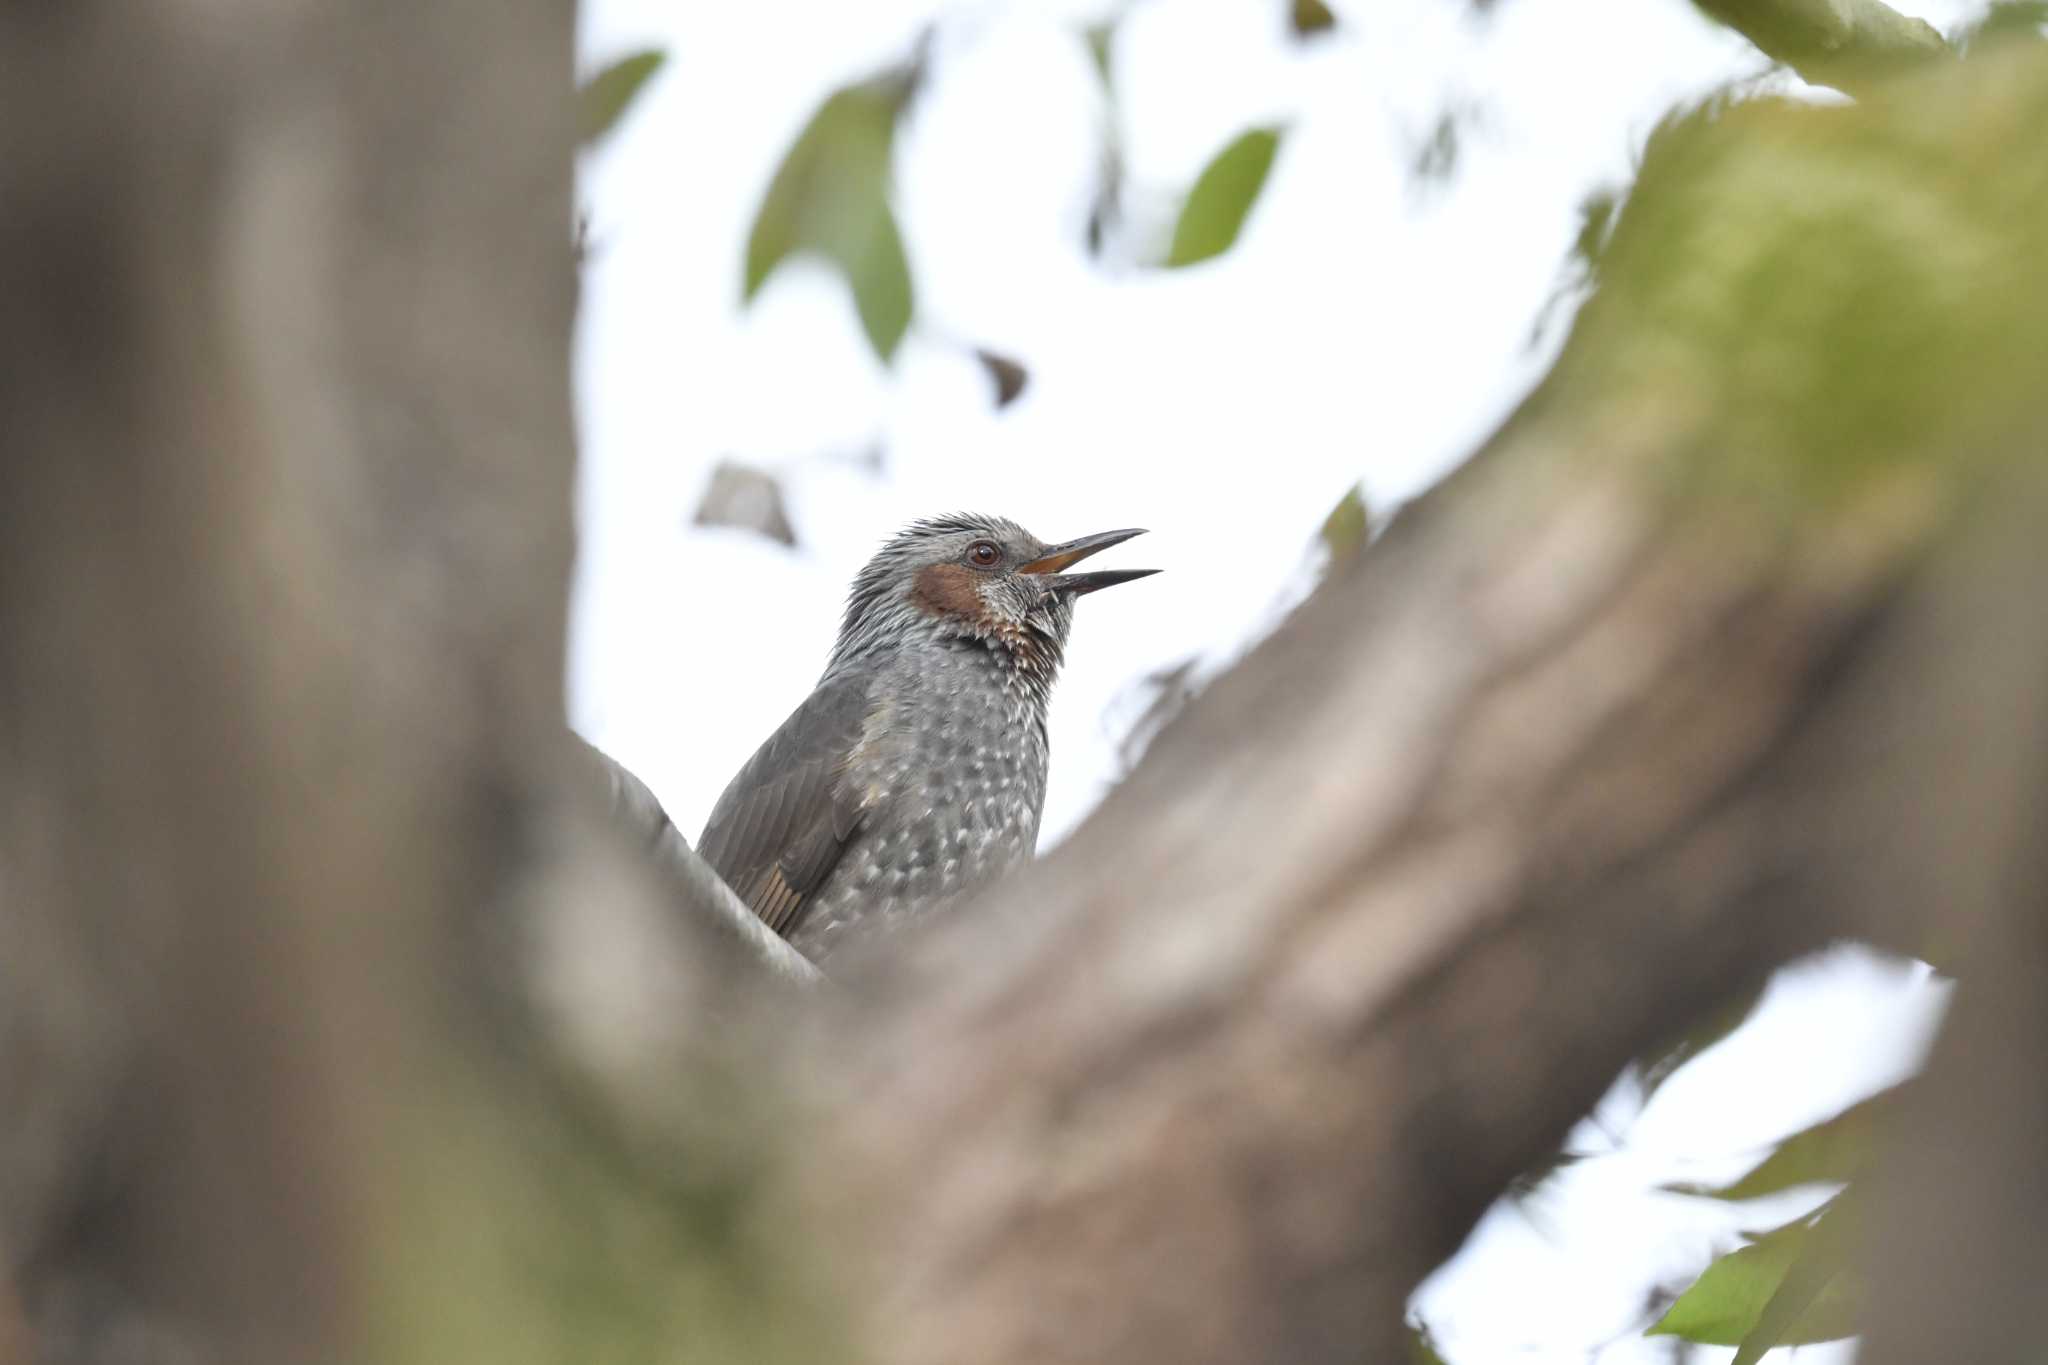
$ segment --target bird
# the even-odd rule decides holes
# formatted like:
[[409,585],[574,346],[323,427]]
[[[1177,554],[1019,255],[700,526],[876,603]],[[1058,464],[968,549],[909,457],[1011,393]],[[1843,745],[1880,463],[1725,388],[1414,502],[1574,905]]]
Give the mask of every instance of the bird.
[[1048,545],[1008,518],[962,513],[914,521],[885,542],[852,581],[834,646],[816,686],[734,776],[713,808],[697,850],[752,912],[814,963],[821,963],[851,942],[947,906],[1032,855],[1040,826],[1049,757],[1046,715],[1080,596],[1158,572],[1144,569],[1069,572],[1075,563],[1145,532],[1124,528]]

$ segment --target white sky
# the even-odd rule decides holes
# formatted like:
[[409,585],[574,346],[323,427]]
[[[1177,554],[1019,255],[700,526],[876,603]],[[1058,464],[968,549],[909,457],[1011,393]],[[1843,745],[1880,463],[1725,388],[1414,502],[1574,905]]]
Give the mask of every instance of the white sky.
[[[1642,138],[1675,101],[1762,67],[1755,51],[1678,0],[1502,0],[1493,21],[1475,24],[1462,0],[1340,2],[1338,33],[1303,49],[1286,38],[1281,0],[1146,0],[1124,22],[1115,67],[1134,216],[1167,232],[1177,198],[1212,153],[1249,124],[1284,120],[1291,130],[1244,236],[1226,257],[1186,272],[1103,270],[1080,245],[1105,110],[1077,27],[1102,6],[1016,0],[787,0],[771,5],[583,0],[584,65],[658,45],[670,62],[583,171],[593,240],[577,354],[583,535],[569,660],[572,723],[647,779],[685,832],[695,834],[727,779],[810,688],[825,659],[847,581],[877,543],[910,518],[964,508],[1014,516],[1047,540],[1132,524],[1153,529],[1102,562],[1168,572],[1082,602],[1054,710],[1046,843],[1072,829],[1114,777],[1117,703],[1144,674],[1191,656],[1226,661],[1292,597],[1323,514],[1356,480],[1382,510],[1428,485],[1506,414],[1551,357],[1528,342],[1592,188],[1623,185]],[[1458,1260],[1417,1296],[1452,1363],[1668,1360],[1629,1330],[1650,1283],[1680,1280],[1758,1218],[1650,1192],[1658,1182],[1736,1172],[1760,1145],[1849,1103],[1911,1064],[1939,1004],[1924,975],[1847,954],[1785,982],[1750,1029],[1670,1084],[1638,1121],[1626,1095],[1610,1097],[1622,1149],[1573,1168],[1531,1211],[1496,1210]],[[891,371],[872,359],[842,283],[820,265],[785,266],[748,311],[737,306],[744,236],[778,158],[828,90],[893,58],[938,13],[947,16],[934,78],[899,144],[897,203],[918,292],[918,318]],[[688,524],[706,478],[723,456],[781,472],[800,548]],[[1453,181],[1420,194],[1408,169],[1415,145],[1452,102],[1479,106]],[[1015,354],[1032,372],[1024,397],[1000,413],[959,340]],[[1981,6],[1955,0],[1898,3],[1944,28]],[[1844,1358],[1826,1346],[1797,1353],[1803,1363]],[[847,458],[881,446],[879,472]]]

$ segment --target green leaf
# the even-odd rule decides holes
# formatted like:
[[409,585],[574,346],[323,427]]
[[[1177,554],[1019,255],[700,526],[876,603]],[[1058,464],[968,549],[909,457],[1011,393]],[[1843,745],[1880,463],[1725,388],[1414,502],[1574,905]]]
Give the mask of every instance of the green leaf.
[[613,62],[593,74],[578,91],[579,140],[586,145],[595,142],[611,130],[654,74],[666,63],[666,52],[651,49],[638,52]]
[[1861,1295],[1849,1262],[1850,1238],[1844,1225],[1836,1224],[1832,1208],[1819,1216],[1797,1220],[1715,1260],[1645,1335],[1674,1335],[1699,1344],[1742,1347],[1737,1359],[1748,1365],[1769,1347],[1833,1341],[1855,1334]]
[[1298,39],[1306,39],[1333,29],[1336,23],[1336,17],[1324,0],[1291,0],[1289,21],[1293,32]]
[[1370,520],[1361,485],[1353,485],[1330,511],[1320,529],[1319,536],[1328,552],[1329,564],[1333,566],[1347,558],[1364,543],[1369,529]]
[[[1764,1353],[1781,1344],[1801,1344],[1805,1341],[1830,1340],[1855,1333],[1861,1296],[1849,1259],[1853,1252],[1852,1240],[1861,1228],[1861,1203],[1847,1190],[1826,1206],[1804,1235],[1804,1245],[1739,1347],[1733,1365],[1754,1365]],[[1832,1288],[1836,1292],[1824,1307],[1822,1301]],[[1833,1335],[1813,1336],[1816,1331]]]
[[1870,1153],[1875,1137],[1897,1109],[1906,1082],[1902,1082],[1780,1142],[1769,1156],[1736,1181],[1716,1187],[1687,1184],[1665,1185],[1666,1192],[1731,1201],[1756,1199],[1807,1184],[1848,1182],[1858,1174]]
[[1233,245],[1268,177],[1283,131],[1275,126],[1248,130],[1223,149],[1202,171],[1183,206],[1166,263],[1170,267],[1183,267],[1219,256]]
[[1667,1080],[1685,1065],[1734,1033],[1753,1013],[1762,996],[1761,987],[1732,1001],[1653,1054],[1638,1061],[1640,1086],[1646,1103]]
[[914,302],[908,264],[890,201],[893,141],[897,115],[907,99],[916,75],[899,73],[837,90],[820,106],[784,158],[758,210],[748,242],[742,300],[751,301],[775,269],[791,256],[816,253],[836,265],[851,287],[862,324],[874,351],[886,362],[907,330]]

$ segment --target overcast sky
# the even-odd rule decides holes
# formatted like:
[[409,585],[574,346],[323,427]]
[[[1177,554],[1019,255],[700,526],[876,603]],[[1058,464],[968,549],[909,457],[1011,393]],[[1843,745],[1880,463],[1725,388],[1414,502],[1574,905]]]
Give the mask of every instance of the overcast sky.
[[[1503,0],[1488,23],[1454,0],[1339,3],[1340,29],[1306,48],[1287,39],[1278,0],[1148,0],[1123,23],[1114,59],[1135,232],[1168,230],[1176,200],[1214,151],[1253,123],[1289,127],[1267,189],[1235,250],[1188,272],[1101,267],[1081,245],[1106,110],[1078,28],[1100,5],[857,0],[702,6],[677,0],[583,0],[584,66],[654,45],[671,61],[583,171],[592,242],[578,349],[582,537],[569,662],[572,723],[647,778],[685,832],[695,834],[729,776],[815,683],[848,581],[876,544],[910,518],[966,508],[1014,516],[1048,541],[1125,525],[1153,529],[1102,562],[1167,572],[1083,601],[1054,707],[1045,842],[1071,830],[1117,773],[1116,740],[1143,677],[1193,656],[1219,667],[1271,622],[1302,582],[1321,517],[1354,482],[1383,510],[1427,486],[1486,435],[1543,371],[1562,329],[1530,344],[1590,191],[1623,186],[1645,134],[1675,102],[1763,69],[1755,50],[1678,0]],[[1923,974],[1852,953],[1796,975],[1730,1046],[1673,1082],[1636,1121],[1625,1094],[1608,1105],[1619,1150],[1574,1168],[1529,1211],[1497,1210],[1462,1257],[1418,1297],[1453,1363],[1552,1361],[1623,1363],[1669,1358],[1630,1333],[1641,1296],[1658,1277],[1679,1282],[1750,1217],[1651,1192],[1658,1182],[1738,1172],[1761,1144],[1842,1107],[1911,1066],[1941,998]],[[876,363],[839,279],[815,263],[786,266],[748,310],[737,303],[745,233],[779,157],[828,90],[902,54],[925,22],[944,14],[934,78],[899,142],[897,202],[918,293],[918,319],[892,368]],[[703,484],[720,458],[743,459],[781,474],[799,546],[688,524]],[[1419,143],[1448,109],[1468,110],[1455,176],[1432,188],[1412,174]],[[999,412],[962,342],[1012,353],[1031,369],[1023,399]],[[1896,6],[1946,28],[1979,5],[1909,0]]]

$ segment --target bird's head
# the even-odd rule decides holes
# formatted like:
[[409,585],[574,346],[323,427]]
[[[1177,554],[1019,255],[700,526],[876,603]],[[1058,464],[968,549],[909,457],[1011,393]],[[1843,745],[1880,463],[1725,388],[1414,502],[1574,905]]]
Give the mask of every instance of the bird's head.
[[1056,668],[1071,625],[1073,601],[1084,594],[1149,575],[1157,570],[1067,571],[1094,553],[1144,533],[1132,528],[1101,533],[1049,545],[1008,519],[964,514],[917,521],[890,539],[859,573],[850,593],[834,664],[878,648],[935,635],[982,640],[1008,649],[1022,661]]

